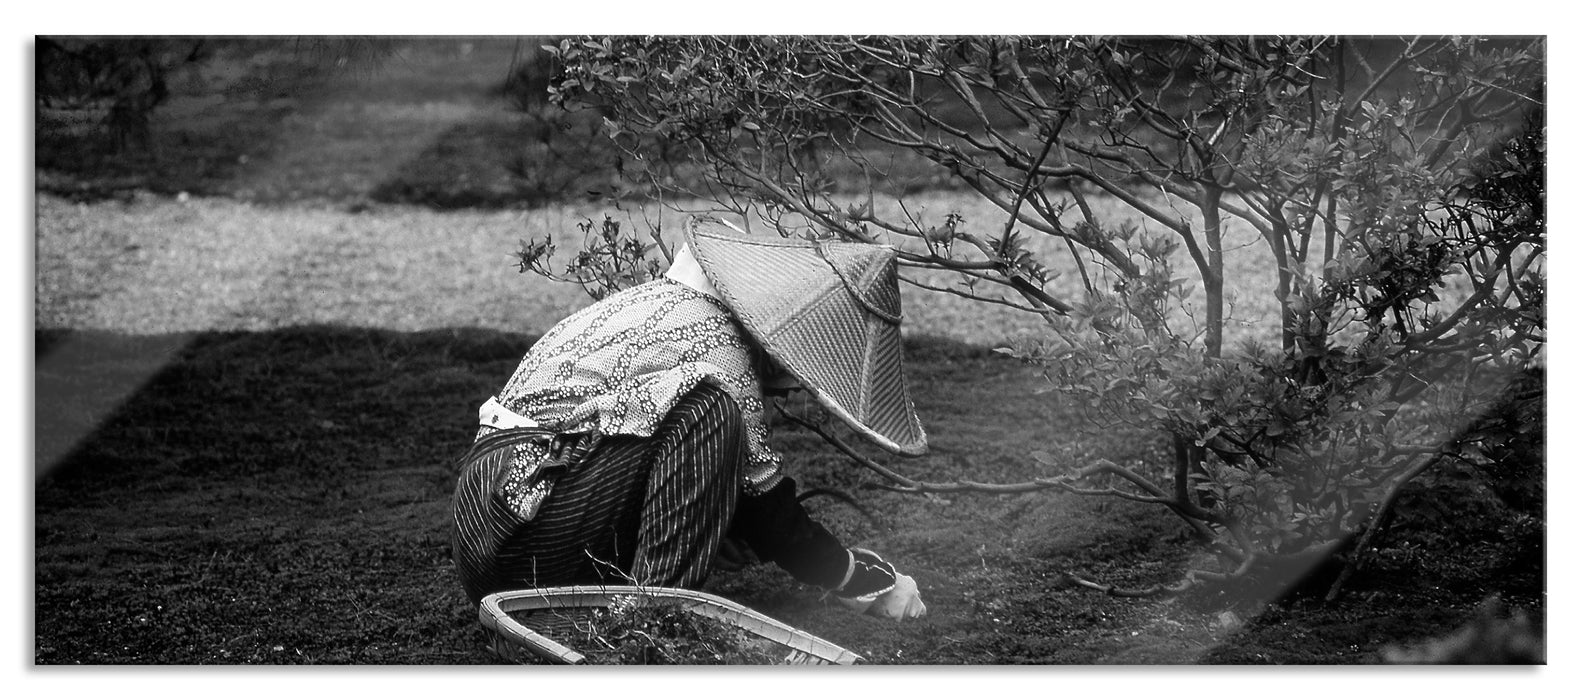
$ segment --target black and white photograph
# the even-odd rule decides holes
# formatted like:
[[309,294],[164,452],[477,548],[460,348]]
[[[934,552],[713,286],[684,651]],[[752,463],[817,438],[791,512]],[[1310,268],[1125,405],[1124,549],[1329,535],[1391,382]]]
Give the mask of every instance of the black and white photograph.
[[893,667],[1521,667],[1524,682],[1548,664],[1548,37],[1545,33],[1290,33],[1059,33],[1058,22],[1035,22],[1045,33],[689,31],[507,34],[40,33],[27,38],[32,167],[24,180],[32,344],[21,351],[32,400],[20,440],[32,462],[22,569],[29,674],[55,667],[279,667],[822,666]]

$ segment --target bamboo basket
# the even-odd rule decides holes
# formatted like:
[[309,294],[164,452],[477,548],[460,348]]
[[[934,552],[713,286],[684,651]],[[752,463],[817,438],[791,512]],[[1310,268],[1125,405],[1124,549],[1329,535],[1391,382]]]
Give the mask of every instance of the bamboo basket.
[[573,586],[507,591],[486,596],[479,605],[479,620],[488,634],[490,649],[503,659],[523,663],[538,660],[564,664],[580,664],[586,662],[586,655],[555,640],[557,636],[566,639],[579,611],[586,613],[599,608],[607,608],[624,597],[641,597],[646,605],[673,605],[693,614],[717,620],[744,632],[756,641],[773,645],[777,657],[783,652],[782,665],[847,665],[860,662],[860,657],[846,649],[721,597],[697,591],[675,588],[610,585],[606,586]]

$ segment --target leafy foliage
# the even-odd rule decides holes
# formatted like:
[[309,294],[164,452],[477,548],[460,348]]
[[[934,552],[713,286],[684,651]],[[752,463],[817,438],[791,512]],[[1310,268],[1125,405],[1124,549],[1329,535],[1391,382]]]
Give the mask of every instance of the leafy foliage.
[[[1396,41],[1329,37],[1178,38],[1026,37],[590,37],[559,42],[552,101],[601,109],[608,130],[652,183],[691,181],[666,174],[678,162],[711,175],[700,194],[788,235],[803,231],[898,245],[905,269],[952,272],[958,283],[945,289],[908,276],[913,284],[1041,314],[1049,334],[1019,342],[1006,352],[1042,365],[1055,387],[1087,405],[1092,429],[1143,428],[1169,437],[1174,461],[1149,467],[1045,459],[1069,470],[1066,478],[1029,483],[1161,503],[1188,521],[1222,558],[1219,574],[1245,572],[1253,563],[1331,550],[1376,522],[1402,484],[1448,457],[1467,458],[1458,431],[1492,406],[1506,382],[1539,353],[1544,343],[1543,41],[1438,37]],[[978,193],[1003,213],[1003,225],[971,227],[957,215],[927,221],[900,203],[898,217],[873,205],[900,153],[930,164],[935,174]],[[1248,268],[1234,259],[1255,255],[1274,267],[1273,314],[1234,319],[1226,276]],[[1101,219],[1090,201],[1100,194],[1122,201],[1146,226]],[[1080,291],[1051,292],[1050,272],[1064,253],[1083,281]],[[1261,246],[1234,248],[1226,243],[1233,228],[1250,231]],[[866,185],[853,202],[838,186],[854,171]],[[1126,488],[1096,487],[1094,481],[1119,478]]]
[[653,243],[645,243],[622,233],[619,221],[607,216],[599,224],[589,219],[576,225],[584,236],[584,245],[564,267],[562,272],[554,272],[552,259],[556,249],[551,235],[522,241],[517,254],[520,272],[534,272],[544,277],[579,284],[593,299],[601,299],[612,293],[659,277],[664,272],[661,262],[650,254],[660,243],[657,232]]

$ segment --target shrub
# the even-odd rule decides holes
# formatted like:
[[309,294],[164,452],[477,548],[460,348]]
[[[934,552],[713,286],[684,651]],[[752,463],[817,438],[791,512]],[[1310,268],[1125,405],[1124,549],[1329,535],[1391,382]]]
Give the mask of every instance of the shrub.
[[[1174,459],[1162,464],[1121,464],[1046,452],[1038,458],[1062,474],[1018,485],[925,484],[868,461],[897,488],[910,491],[1063,489],[1157,503],[1182,517],[1219,558],[1189,580],[1220,579],[1329,554],[1376,526],[1403,484],[1446,460],[1481,460],[1491,435],[1460,431],[1498,399],[1507,380],[1537,356],[1544,343],[1543,40],[1434,37],[1396,41],[1327,37],[1172,38],[1012,37],[587,37],[559,42],[552,100],[600,109],[608,131],[652,184],[696,182],[666,173],[700,167],[709,177],[692,193],[788,234],[895,243],[911,284],[1041,315],[1048,333],[1018,341],[1005,352],[1043,366],[1053,385],[1088,408],[1092,429],[1142,428],[1164,435]],[[1004,217],[996,224],[915,215],[902,197],[895,215],[874,206],[898,153],[984,198]],[[1148,228],[1104,217],[1094,202],[1100,193],[1121,203]],[[1265,296],[1241,278],[1272,266],[1274,285]],[[1232,247],[1232,226],[1253,231],[1257,246]],[[1080,277],[1080,287],[1051,285],[1061,266]],[[863,190],[849,194],[850,173],[860,173]],[[929,272],[954,274],[954,282],[934,283]]]

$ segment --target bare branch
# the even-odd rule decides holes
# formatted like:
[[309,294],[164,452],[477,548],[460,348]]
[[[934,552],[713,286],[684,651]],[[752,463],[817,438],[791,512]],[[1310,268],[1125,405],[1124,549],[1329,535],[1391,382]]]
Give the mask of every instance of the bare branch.
[[1423,458],[1417,465],[1399,476],[1376,508],[1368,524],[1362,531],[1345,565],[1334,581],[1326,594],[1326,601],[1334,601],[1356,570],[1371,547],[1380,530],[1381,526],[1408,484],[1439,462],[1442,455],[1438,453]]
[[1021,305],[1001,298],[982,296],[968,293],[958,289],[947,287],[941,287],[927,284],[902,275],[900,281],[913,286],[930,291],[944,293],[975,301],[1005,306],[1020,311],[1043,314],[1047,309]]

